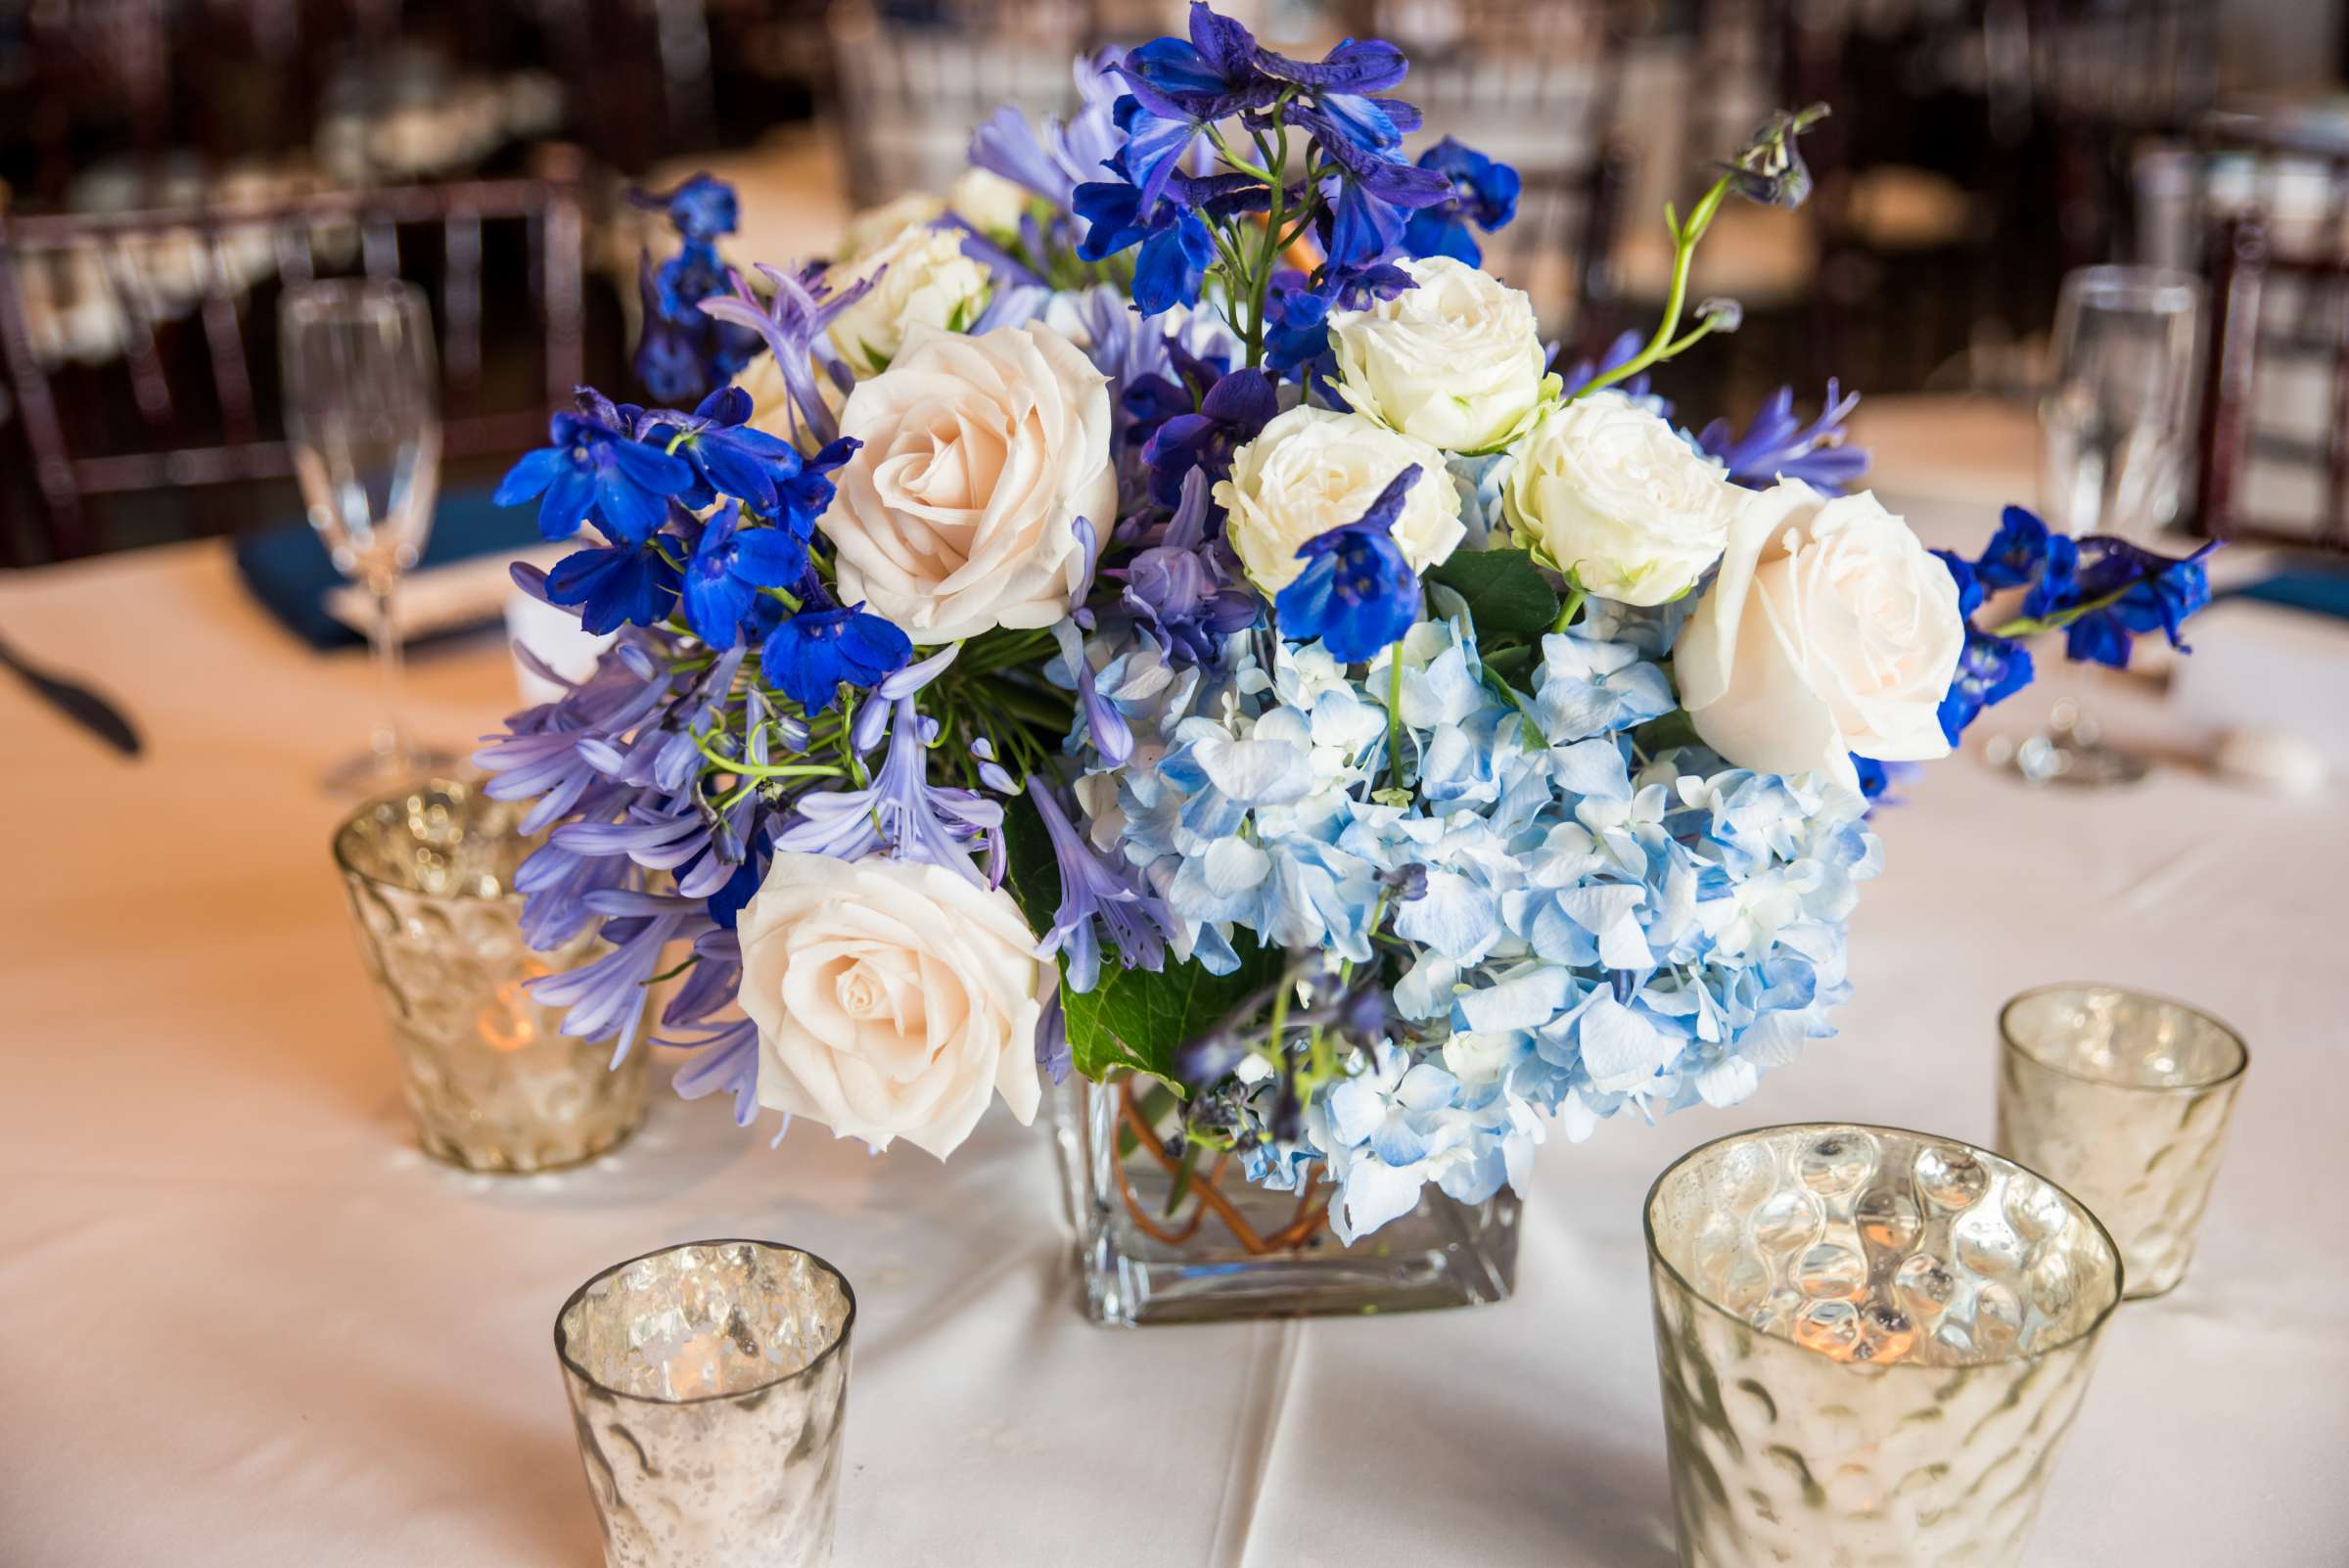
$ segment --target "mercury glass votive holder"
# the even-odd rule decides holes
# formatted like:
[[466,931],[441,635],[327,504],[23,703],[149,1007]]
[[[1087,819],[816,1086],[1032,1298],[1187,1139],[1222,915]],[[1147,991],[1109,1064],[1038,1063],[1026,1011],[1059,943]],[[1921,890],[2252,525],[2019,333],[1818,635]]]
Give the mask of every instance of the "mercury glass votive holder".
[[603,1529],[607,1568],[822,1568],[831,1558],[855,1301],[845,1276],[818,1257],[776,1243],[728,1239],[671,1246],[606,1269],[576,1291],[557,1316],[555,1342],[587,1478]]
[[1887,1128],[1824,1124],[1773,1128],[1726,1137],[1683,1155],[1650,1188],[1645,1215],[1656,1337],[1681,1559],[1685,1568],[2000,1568],[2019,1560],[2058,1447],[2087,1387],[2098,1332],[2121,1298],[2122,1263],[2106,1231],[2077,1199],[2013,1162],[1948,1138]]
[[2001,1011],[2002,1053],[1998,1094],[1999,1148],[2060,1182],[2091,1208],[2113,1233],[2125,1261],[2131,1300],[2158,1296],[2176,1287],[2188,1269],[2226,1142],[2232,1110],[2249,1059],[2246,1045],[2226,1024],[2177,1002],[2109,986],[2070,984],[2025,992]]
[[568,1038],[558,1028],[564,1009],[540,1004],[527,991],[530,980],[585,962],[601,945],[592,928],[552,951],[533,951],[524,937],[514,873],[532,846],[517,829],[526,806],[487,798],[473,784],[433,780],[364,805],[341,826],[333,840],[366,965],[379,992],[401,1067],[402,1087],[426,1153],[475,1172],[530,1173],[580,1163],[616,1146],[642,1122],[647,1102],[646,1051],[639,1047],[614,1067],[611,1046]]

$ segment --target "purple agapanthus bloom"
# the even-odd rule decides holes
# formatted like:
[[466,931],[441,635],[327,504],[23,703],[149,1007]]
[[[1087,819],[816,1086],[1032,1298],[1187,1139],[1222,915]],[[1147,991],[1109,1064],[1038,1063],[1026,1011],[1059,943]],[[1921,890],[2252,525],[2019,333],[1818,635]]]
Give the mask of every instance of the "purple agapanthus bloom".
[[910,694],[889,701],[889,751],[870,787],[810,792],[797,800],[795,819],[772,836],[778,853],[812,853],[852,860],[877,852],[946,867],[982,886],[992,884],[973,863],[971,848],[985,839],[989,844],[990,865],[1000,871],[1002,807],[972,790],[929,784],[927,774],[929,733],[936,723],[923,719]]
[[1840,394],[1837,383],[1830,379],[1820,415],[1806,427],[1793,414],[1793,390],[1783,386],[1772,394],[1741,436],[1725,420],[1713,420],[1697,438],[1700,449],[1724,462],[1730,482],[1749,488],[1768,488],[1782,479],[1800,480],[1826,494],[1839,495],[1867,471],[1868,452],[1846,445],[1844,425],[1860,400],[1859,393]]
[[704,300],[698,307],[708,315],[756,331],[767,344],[790,395],[790,412],[795,431],[806,429],[817,442],[830,442],[837,435],[837,421],[814,380],[818,362],[843,390],[852,379],[828,342],[827,331],[834,317],[867,294],[877,278],[866,277],[837,291],[826,280],[823,265],[811,263],[795,276],[761,263],[757,269],[770,283],[772,300],[762,301],[737,274],[733,275],[734,295]]
[[1475,267],[1482,262],[1482,249],[1470,230],[1470,222],[1492,234],[1514,220],[1523,183],[1515,167],[1497,161],[1448,135],[1420,155],[1417,166],[1439,172],[1451,182],[1451,192],[1444,201],[1416,209],[1407,222],[1402,240],[1405,251],[1418,258],[1444,254]]
[[561,411],[550,419],[550,445],[527,453],[501,480],[492,500],[506,507],[539,496],[538,525],[543,537],[557,541],[571,537],[584,522],[593,522],[614,543],[642,544],[666,521],[668,498],[684,493],[693,484],[694,473],[684,460],[631,438],[603,419]]
[[560,1027],[565,1034],[588,1040],[614,1039],[614,1066],[622,1061],[634,1042],[650,999],[652,979],[660,970],[665,951],[671,942],[697,937],[710,926],[697,901],[683,898],[609,888],[586,897],[587,907],[606,917],[601,934],[614,950],[581,966],[528,982],[532,997],[544,1005],[568,1008]]
[[732,649],[741,641],[741,624],[761,588],[786,588],[801,578],[810,565],[806,541],[790,527],[743,527],[742,505],[730,498],[706,522],[683,572],[682,596],[687,623],[702,641],[714,649]]
[[1203,471],[1194,468],[1184,480],[1178,503],[1157,543],[1138,550],[1120,568],[1109,573],[1124,579],[1119,605],[1157,635],[1172,655],[1188,664],[1214,664],[1220,660],[1225,638],[1255,622],[1260,602],[1252,592],[1232,584],[1220,552],[1207,539],[1210,479]]
[[969,161],[1026,188],[1063,210],[1072,210],[1075,187],[1097,177],[1125,140],[1117,125],[1115,105],[1124,90],[1115,71],[1116,53],[1105,51],[1075,62],[1074,74],[1081,107],[1068,120],[1048,115],[1037,129],[1010,105],[999,108],[973,132],[969,147]]
[[870,688],[910,662],[912,645],[904,632],[884,618],[857,606],[798,613],[780,623],[767,638],[760,657],[763,677],[812,716],[828,709],[844,682],[860,689]]
[[1413,464],[1395,477],[1359,520],[1327,531],[1308,541],[1296,554],[1310,564],[1274,600],[1283,637],[1298,641],[1319,638],[1332,656],[1349,663],[1368,659],[1400,639],[1418,619],[1421,596],[1419,577],[1390,532],[1420,468]]
[[1079,993],[1092,991],[1099,978],[1101,950],[1095,917],[1108,931],[1125,966],[1155,972],[1164,968],[1167,919],[1157,899],[1144,893],[1129,870],[1106,862],[1072,826],[1051,786],[1039,776],[1031,776],[1026,787],[1051,841],[1063,898],[1037,950],[1041,956],[1064,955],[1068,985]]

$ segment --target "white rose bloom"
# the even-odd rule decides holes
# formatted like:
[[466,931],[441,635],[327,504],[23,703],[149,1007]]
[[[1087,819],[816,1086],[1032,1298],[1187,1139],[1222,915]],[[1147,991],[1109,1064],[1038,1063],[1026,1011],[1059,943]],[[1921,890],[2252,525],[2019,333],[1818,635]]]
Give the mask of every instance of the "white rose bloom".
[[758,1102],[884,1148],[899,1135],[943,1159],[965,1139],[997,1091],[1022,1125],[1032,1122],[1041,1094],[1034,1056],[1038,1020],[1058,977],[1007,892],[984,888],[944,867],[879,856],[850,862],[812,853],[779,853],[737,922],[744,963],[740,1003],[760,1033]]
[[990,279],[986,268],[963,254],[957,231],[911,227],[848,266],[829,269],[826,280],[836,291],[870,277],[873,288],[835,316],[827,332],[833,345],[859,379],[879,373],[898,354],[910,328],[918,325],[961,332],[985,305]]
[[1512,530],[1528,543],[1537,544],[1590,594],[1635,606],[1659,605],[1686,591],[1722,552],[1732,514],[1744,498],[1716,466],[1691,448],[1667,422],[1614,391],[1603,391],[1547,410],[1513,450],[1514,461],[1503,484],[1503,510]]
[[1252,579],[1267,594],[1275,593],[1301,574],[1298,548],[1330,530],[1359,521],[1390,482],[1406,467],[1420,468],[1391,533],[1414,569],[1423,572],[1447,559],[1464,536],[1458,490],[1447,471],[1443,454],[1429,443],[1388,429],[1362,416],[1301,405],[1280,414],[1235,453],[1230,478],[1217,483],[1213,499],[1227,511],[1226,534]]
[[1497,450],[1523,434],[1557,382],[1548,375],[1530,296],[1450,256],[1401,262],[1418,285],[1362,310],[1336,312],[1329,320],[1340,387],[1353,409],[1448,451],[1470,453]]
[[948,188],[945,208],[984,234],[997,237],[1016,234],[1032,197],[1025,188],[990,170],[974,166],[965,169]]
[[1954,676],[1965,634],[1955,580],[1903,522],[1866,493],[1829,500],[1800,481],[1784,481],[1749,502],[1732,526],[1719,574],[1681,631],[1673,656],[1681,696],[1699,736],[1732,764],[1781,775],[1820,769],[1848,786],[1857,784],[1851,753],[1886,761],[1926,761],[1950,753],[1936,712]]
[[946,202],[935,194],[916,190],[854,214],[846,225],[832,260],[839,266],[861,260],[911,230],[926,228],[948,210]]
[[1105,379],[1074,345],[1047,325],[1033,323],[969,338],[916,327],[889,370],[855,387],[841,412],[840,432],[864,443],[836,476],[837,492],[821,523],[836,548],[838,586],[844,603],[864,602],[922,645],[949,642],[1000,626],[1031,628],[1050,625],[1066,613],[1083,561],[1074,523],[1083,517],[1102,538],[1116,523],[1117,484],[1109,453],[1111,414]]

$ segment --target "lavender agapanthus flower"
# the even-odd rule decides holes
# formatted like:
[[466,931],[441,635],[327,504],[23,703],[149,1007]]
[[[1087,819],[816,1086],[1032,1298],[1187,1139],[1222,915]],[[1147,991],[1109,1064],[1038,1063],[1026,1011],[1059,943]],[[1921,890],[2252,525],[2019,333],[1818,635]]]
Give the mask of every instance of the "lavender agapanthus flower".
[[[983,886],[999,882],[1003,853],[1001,805],[971,790],[928,783],[928,745],[936,729],[907,695],[889,700],[889,751],[872,783],[866,788],[809,792],[797,802],[797,819],[773,836],[776,851],[826,854],[849,861],[879,852],[948,868]],[[972,849],[984,841],[990,853],[990,872],[983,875],[973,859]]]
[[835,317],[869,292],[878,274],[836,289],[826,280],[826,267],[812,262],[794,275],[762,263],[757,267],[772,288],[772,300],[762,302],[737,273],[731,274],[735,295],[701,300],[699,308],[717,319],[749,328],[765,340],[787,388],[794,431],[806,430],[817,444],[829,443],[838,434],[837,419],[819,392],[813,368],[819,362],[843,392],[854,379],[831,346],[827,330]]
[[1077,992],[1090,992],[1098,982],[1101,952],[1095,918],[1107,929],[1124,964],[1154,972],[1163,968],[1166,946],[1163,910],[1157,899],[1138,887],[1130,868],[1104,860],[1071,824],[1049,782],[1033,776],[1026,787],[1051,841],[1064,898],[1038,950],[1042,954],[1063,954],[1068,985]]
[[1715,420],[1696,438],[1700,449],[1725,463],[1730,481],[1748,488],[1768,488],[1782,479],[1798,479],[1828,495],[1839,495],[1867,471],[1868,452],[1846,445],[1844,425],[1861,399],[1857,392],[1841,393],[1836,381],[1829,380],[1820,415],[1806,427],[1793,415],[1793,390],[1783,386],[1773,392],[1741,436],[1725,420]]
[[1026,188],[1065,211],[1072,210],[1076,186],[1096,179],[1126,140],[1116,121],[1115,105],[1124,88],[1114,69],[1118,52],[1105,49],[1092,57],[1079,57],[1071,68],[1081,107],[1070,119],[1048,115],[1039,125],[1032,125],[1013,106],[1001,106],[972,133],[968,153],[970,162]]

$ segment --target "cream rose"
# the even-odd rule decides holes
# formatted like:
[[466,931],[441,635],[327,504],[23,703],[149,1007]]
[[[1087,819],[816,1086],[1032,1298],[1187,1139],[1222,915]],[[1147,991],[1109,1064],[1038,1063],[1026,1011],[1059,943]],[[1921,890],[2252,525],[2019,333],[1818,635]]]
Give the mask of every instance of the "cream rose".
[[883,371],[900,350],[908,331],[917,325],[960,332],[980,313],[990,290],[990,273],[962,253],[959,231],[911,226],[849,265],[830,268],[826,280],[837,290],[870,279],[869,292],[835,316],[827,332],[834,346],[860,380]]
[[781,853],[738,920],[744,967],[739,1001],[760,1037],[757,1097],[761,1105],[810,1119],[882,1149],[900,1136],[943,1159],[964,1140],[997,1091],[1022,1125],[1032,1121],[1041,1095],[1034,1055],[1038,1020],[1057,978],[1008,893],[982,887],[944,867],[876,856],[852,862],[812,853]]
[[946,212],[947,202],[931,192],[914,191],[855,213],[846,224],[832,259],[837,264],[854,263],[870,255],[911,230],[924,229]]
[[1590,594],[1641,607],[1664,603],[1686,591],[1722,552],[1732,514],[1743,498],[1716,466],[1693,450],[1667,422],[1616,392],[1603,391],[1548,410],[1518,444],[1502,491],[1504,516],[1522,540],[1538,545]]
[[924,645],[949,642],[1000,626],[1030,628],[1049,625],[1066,612],[1083,561],[1074,523],[1082,516],[1104,537],[1116,520],[1117,486],[1109,451],[1111,417],[1105,379],[1079,348],[1047,325],[1033,323],[969,338],[917,327],[888,371],[855,387],[841,412],[841,432],[864,443],[836,476],[837,492],[821,523],[836,548],[838,584],[844,603],[863,602]]
[[1955,673],[1964,635],[1955,580],[1903,522],[1866,493],[1829,500],[1799,481],[1785,481],[1750,500],[1731,527],[1719,574],[1681,631],[1673,658],[1681,697],[1701,739],[1733,764],[1774,774],[1821,769],[1849,786],[1857,783],[1851,753],[1887,761],[1925,761],[1950,753],[1936,713]]
[[1027,189],[990,170],[974,166],[966,169],[949,185],[945,208],[983,233],[993,236],[1016,235],[1031,199]]
[[1226,534],[1252,579],[1268,595],[1287,585],[1304,569],[1296,551],[1313,537],[1360,519],[1390,482],[1407,466],[1420,467],[1391,533],[1414,569],[1423,572],[1447,559],[1464,536],[1458,490],[1447,471],[1443,454],[1429,443],[1386,428],[1362,416],[1301,405],[1278,415],[1235,454],[1229,479],[1217,483],[1213,499],[1227,512]]
[[1329,323],[1340,387],[1352,408],[1387,426],[1450,451],[1472,453],[1499,449],[1522,434],[1558,383],[1546,374],[1536,317],[1529,296],[1451,256],[1402,261],[1417,285],[1362,310],[1335,312]]

